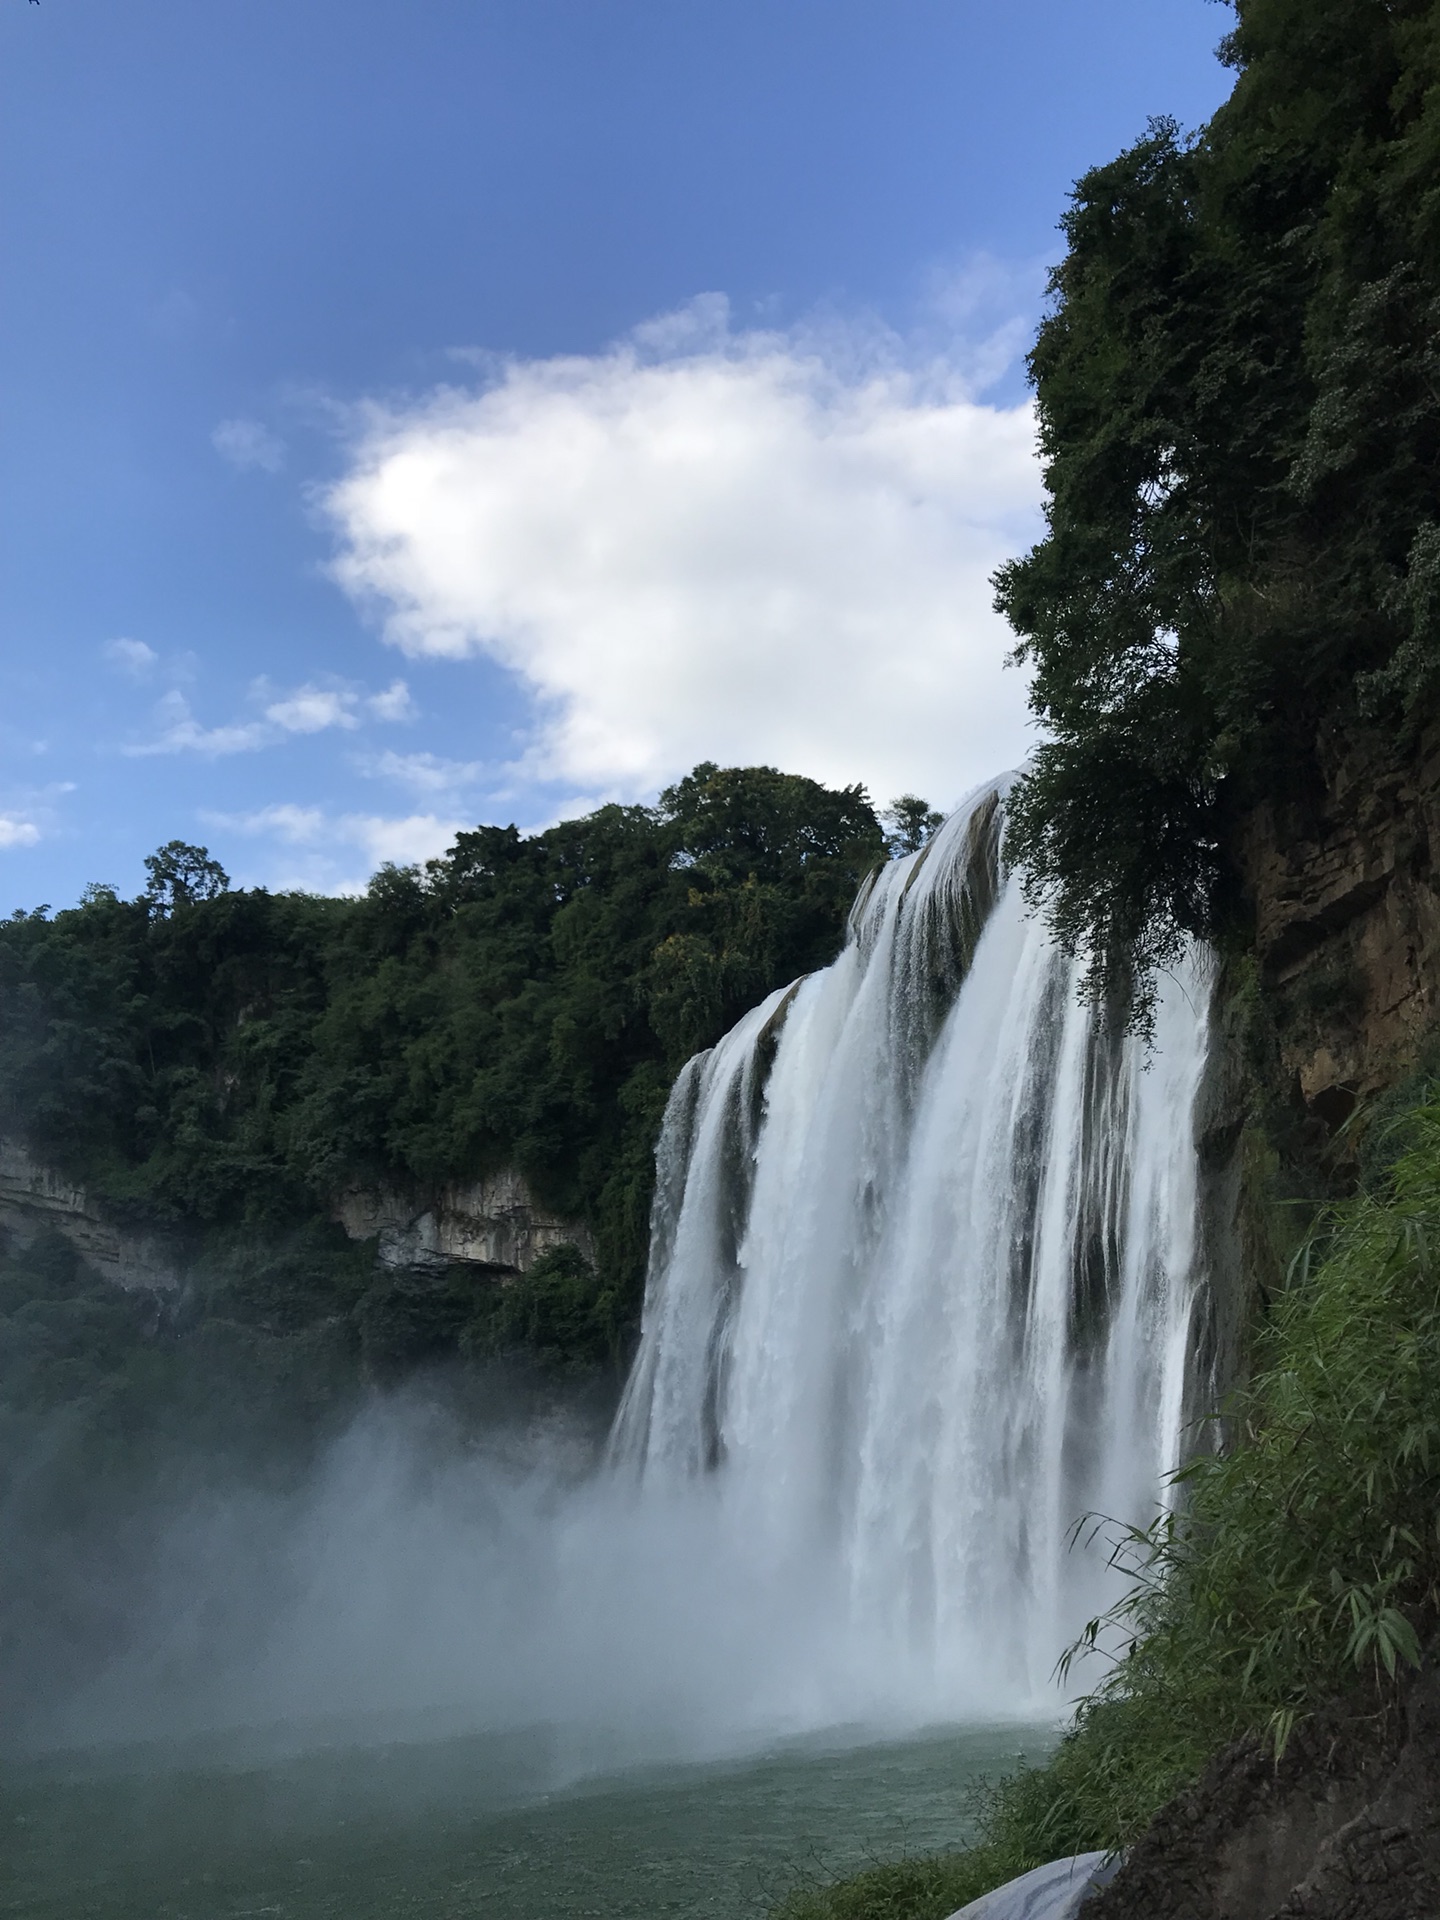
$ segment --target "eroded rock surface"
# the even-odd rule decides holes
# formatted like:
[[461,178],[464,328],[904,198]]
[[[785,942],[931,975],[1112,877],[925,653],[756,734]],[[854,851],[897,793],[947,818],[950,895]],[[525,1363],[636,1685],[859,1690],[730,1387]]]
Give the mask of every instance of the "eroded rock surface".
[[58,1229],[95,1272],[124,1288],[169,1291],[180,1284],[176,1251],[161,1236],[133,1231],[110,1221],[81,1186],[39,1162],[19,1140],[0,1138],[0,1229],[23,1248],[46,1228]]
[[1345,1118],[1357,1099],[1384,1087],[1409,1068],[1440,1016],[1440,725],[1433,725],[1414,741],[1331,728],[1319,741],[1311,790],[1279,807],[1265,805],[1239,823],[1235,854],[1254,915],[1256,950],[1280,1020],[1283,1061],[1312,1112],[1332,1127]]
[[352,1240],[376,1240],[379,1263],[394,1270],[436,1269],[455,1264],[470,1264],[524,1274],[542,1254],[563,1244],[575,1245],[591,1262],[595,1258],[591,1237],[583,1225],[538,1207],[522,1176],[511,1168],[475,1182],[446,1186],[429,1195],[353,1189],[338,1196],[333,1214]]
[[1111,1885],[1085,1902],[1082,1920],[1436,1920],[1440,1913],[1440,1680],[1431,1672],[1409,1688],[1403,1705],[1331,1711],[1299,1728],[1278,1766],[1255,1738],[1240,1742],[1221,1754],[1194,1788],[1179,1796],[1136,1843]]

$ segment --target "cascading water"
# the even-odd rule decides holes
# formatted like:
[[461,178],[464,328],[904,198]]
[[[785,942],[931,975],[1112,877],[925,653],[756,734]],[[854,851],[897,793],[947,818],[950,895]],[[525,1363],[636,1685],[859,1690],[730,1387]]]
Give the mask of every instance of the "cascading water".
[[922,852],[888,866],[856,902],[847,946],[832,967],[772,996],[680,1075],[663,1126],[642,1342],[612,1436],[612,1460],[639,1472],[649,1498],[704,1479],[747,1558],[792,1594],[801,1581],[863,1646],[899,1656],[923,1695],[950,1709],[1018,1710],[1055,1699],[1046,1685],[1057,1653],[1110,1591],[1102,1552],[1071,1549],[1071,1527],[1086,1512],[1144,1521],[1183,1450],[1197,1277],[1194,1107],[1205,1055],[1208,973],[1198,957],[1164,983],[1152,1047],[1117,1034],[1078,993],[1077,963],[1061,955],[1001,861],[1003,782],[966,803]]
[[991,787],[960,809],[923,853],[885,867],[857,904],[846,949],[831,967],[773,996],[680,1075],[663,1130],[643,1339],[611,1440],[611,1472],[588,1472],[588,1435],[557,1408],[552,1427],[498,1423],[463,1444],[423,1393],[375,1401],[298,1484],[195,1501],[150,1530],[116,1655],[46,1714],[49,1740],[73,1743],[360,1715],[388,1728],[438,1711],[468,1729],[543,1729],[556,1779],[639,1761],[751,1752],[784,1735],[1055,1714],[1054,1657],[1114,1590],[1102,1547],[1069,1551],[1071,1523],[1088,1511],[1146,1519],[1181,1453],[1195,1370],[1197,1173],[1192,1116],[1205,1053],[1206,966],[1183,967],[1160,996],[1154,1052],[1118,1035],[1078,996],[1076,972],[1024,906],[1001,855],[1003,790]]

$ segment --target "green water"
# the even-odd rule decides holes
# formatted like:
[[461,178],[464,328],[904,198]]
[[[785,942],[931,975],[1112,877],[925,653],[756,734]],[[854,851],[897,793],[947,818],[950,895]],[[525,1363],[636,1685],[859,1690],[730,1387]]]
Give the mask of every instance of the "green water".
[[655,1767],[549,1785],[592,1761],[552,1735],[450,1737],[309,1752],[179,1750],[53,1759],[0,1774],[0,1915],[29,1920],[472,1920],[688,1916],[756,1920],[800,1877],[855,1868],[870,1858],[957,1844],[967,1833],[962,1801],[967,1783],[1048,1749],[1040,1729],[939,1729],[904,1741],[861,1743],[857,1734],[791,1742],[745,1761]]

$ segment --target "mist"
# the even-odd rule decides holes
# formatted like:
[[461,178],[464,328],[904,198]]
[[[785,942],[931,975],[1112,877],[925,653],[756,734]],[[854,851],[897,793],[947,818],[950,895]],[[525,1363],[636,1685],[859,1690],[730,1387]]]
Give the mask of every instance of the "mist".
[[840,1723],[890,1731],[943,1718],[1003,1713],[1003,1699],[936,1697],[928,1670],[904,1649],[848,1626],[836,1567],[741,1528],[714,1478],[657,1491],[598,1463],[594,1408],[556,1399],[540,1414],[502,1416],[474,1430],[422,1387],[374,1397],[290,1484],[190,1470],[190,1486],[178,1491],[161,1472],[84,1540],[66,1542],[32,1517],[29,1540],[11,1534],[11,1548],[46,1573],[48,1606],[8,1610],[5,1664],[10,1746],[24,1751],[263,1736],[266,1752],[438,1737],[464,1732],[545,1729],[554,1779],[634,1762],[709,1759]]

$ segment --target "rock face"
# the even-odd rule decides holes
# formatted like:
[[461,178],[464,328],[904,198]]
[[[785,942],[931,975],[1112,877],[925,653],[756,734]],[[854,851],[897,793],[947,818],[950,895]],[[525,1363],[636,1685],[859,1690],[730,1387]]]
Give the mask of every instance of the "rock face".
[[1084,1903],[1081,1920],[1435,1920],[1440,1913],[1440,1679],[1431,1671],[1410,1685],[1401,1704],[1352,1703],[1301,1725],[1279,1764],[1251,1737],[1220,1754],[1197,1785],[1170,1804],[1131,1850],[1111,1885]]
[[454,1264],[471,1264],[505,1272],[525,1273],[543,1253],[563,1244],[575,1245],[593,1263],[595,1249],[585,1226],[539,1208],[521,1174],[507,1168],[473,1183],[449,1185],[427,1196],[356,1188],[339,1195],[332,1212],[352,1240],[376,1240],[379,1264],[394,1270],[431,1270]]
[[1389,1084],[1410,1066],[1440,1016],[1440,727],[1435,724],[1407,742],[1331,727],[1318,743],[1310,792],[1279,807],[1263,806],[1241,821],[1235,840],[1236,859],[1254,915],[1256,948],[1268,997],[1276,1009],[1283,1059],[1310,1111],[1332,1128],[1346,1117],[1357,1099]]
[[[428,1195],[355,1189],[339,1195],[331,1212],[353,1241],[376,1241],[377,1264],[392,1271],[433,1272],[451,1265],[475,1265],[500,1277],[527,1272],[544,1252],[563,1244],[575,1245],[593,1263],[594,1246],[586,1226],[538,1207],[520,1173],[508,1168],[477,1182],[448,1186]],[[171,1291],[180,1285],[185,1262],[182,1247],[160,1235],[116,1224],[79,1184],[35,1159],[20,1140],[0,1138],[0,1232],[23,1248],[46,1228],[58,1230],[98,1274],[124,1288]]]
[[0,1138],[0,1228],[23,1248],[46,1228],[57,1229],[96,1272],[124,1288],[169,1291],[179,1284],[177,1251],[158,1235],[133,1232],[108,1220],[82,1188],[34,1159],[20,1141]]

